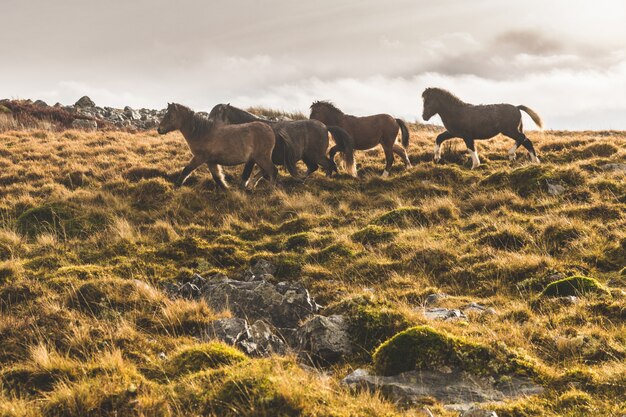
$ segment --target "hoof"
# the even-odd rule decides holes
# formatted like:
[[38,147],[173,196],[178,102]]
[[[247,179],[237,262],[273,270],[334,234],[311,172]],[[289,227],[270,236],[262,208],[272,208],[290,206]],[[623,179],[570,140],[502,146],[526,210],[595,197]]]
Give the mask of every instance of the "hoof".
[[512,161],[516,160],[516,154],[509,154],[509,160]]
[[381,176],[383,177],[381,178],[385,178],[389,177],[389,172],[385,170],[384,170]]

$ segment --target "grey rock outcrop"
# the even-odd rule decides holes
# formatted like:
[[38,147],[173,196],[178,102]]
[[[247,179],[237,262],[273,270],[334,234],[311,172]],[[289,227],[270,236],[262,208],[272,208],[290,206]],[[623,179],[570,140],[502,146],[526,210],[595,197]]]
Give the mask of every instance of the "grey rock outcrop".
[[74,105],[75,107],[80,108],[90,108],[95,106],[95,103],[87,96],[82,96]]
[[447,373],[436,371],[411,371],[392,376],[381,376],[371,375],[366,369],[358,369],[345,377],[342,382],[353,389],[364,389],[374,392],[379,392],[390,400],[403,405],[410,405],[415,404],[425,397],[434,397],[448,407],[463,411],[468,410],[477,404],[486,403],[542,393],[543,388],[535,384],[528,379],[517,377],[508,377],[505,382],[500,382],[459,371],[455,371]]
[[352,347],[346,319],[340,315],[333,315],[328,317],[320,316],[315,316],[302,325],[297,331],[298,350],[310,359],[317,363],[326,364],[334,363],[344,358],[352,352]]
[[96,120],[76,119],[74,120],[73,120],[71,125],[73,129],[78,129],[82,130],[91,131],[97,130],[98,126]]

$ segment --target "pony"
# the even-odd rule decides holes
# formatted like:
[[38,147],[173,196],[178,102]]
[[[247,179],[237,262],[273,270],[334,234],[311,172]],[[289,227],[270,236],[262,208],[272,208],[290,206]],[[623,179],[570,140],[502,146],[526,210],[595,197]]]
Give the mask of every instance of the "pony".
[[321,166],[328,177],[338,170],[334,161],[326,156],[329,143],[329,132],[337,146],[344,154],[346,164],[350,173],[356,176],[353,157],[354,149],[353,139],[346,131],[336,126],[327,126],[318,121],[310,120],[284,121],[272,121],[260,118],[246,111],[227,104],[217,104],[209,114],[209,118],[229,124],[235,124],[248,123],[254,121],[266,123],[272,127],[276,136],[276,146],[272,155],[273,162],[277,165],[284,165],[293,177],[299,178],[295,166],[297,161],[301,160],[307,165],[307,178]]
[[527,149],[533,163],[540,163],[532,143],[523,132],[522,118],[521,111],[526,112],[540,129],[544,125],[539,115],[531,109],[523,105],[516,106],[508,104],[473,105],[464,102],[448,91],[438,88],[426,88],[422,95],[424,107],[422,118],[427,121],[436,114],[440,115],[446,131],[436,137],[434,152],[434,161],[438,162],[441,158],[441,146],[443,142],[449,139],[458,137],[463,139],[471,155],[472,161],[472,170],[480,166],[480,160],[476,151],[474,140],[490,139],[500,133],[515,140],[515,144],[508,152],[510,160],[514,160],[516,150],[521,146]]
[[[404,162],[406,168],[411,168],[411,163],[407,155],[406,148],[408,148],[410,135],[407,126],[402,120],[394,118],[387,114],[380,114],[363,117],[358,117],[345,114],[332,103],[328,101],[314,101],[310,107],[310,119],[318,120],[327,125],[336,125],[342,127],[353,137],[356,150],[369,150],[380,143],[385,153],[386,165],[382,175],[387,177],[393,164],[395,152]],[[340,149],[336,146],[330,149],[329,155],[332,160]],[[402,146],[396,143],[396,138],[400,130],[402,134]]]
[[271,156],[275,145],[275,136],[273,130],[264,123],[255,122],[239,125],[226,125],[206,118],[196,113],[188,107],[175,103],[168,103],[167,110],[158,127],[157,132],[162,135],[178,130],[182,133],[193,156],[191,160],[184,168],[176,182],[176,186],[180,187],[194,170],[206,163],[216,184],[223,189],[229,188],[222,173],[221,165],[230,166],[246,164],[242,177],[247,182],[255,163],[259,166],[270,183],[274,184],[277,174],[277,169],[272,162]]

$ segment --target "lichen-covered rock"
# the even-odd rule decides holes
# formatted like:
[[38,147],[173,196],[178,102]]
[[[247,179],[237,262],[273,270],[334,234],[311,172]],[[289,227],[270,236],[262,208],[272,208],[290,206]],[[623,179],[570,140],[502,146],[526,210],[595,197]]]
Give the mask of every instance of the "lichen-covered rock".
[[484,409],[475,407],[472,407],[472,408],[462,413],[460,417],[498,417],[497,413],[494,411]]
[[207,338],[214,338],[225,342],[231,345],[237,345],[240,341],[248,339],[250,336],[248,323],[245,319],[239,318],[223,318],[212,321],[207,327],[206,332]]
[[608,294],[608,290],[594,278],[579,276],[574,276],[572,277],[564,278],[548,284],[541,294],[543,296],[554,296],[558,297],[571,296],[577,296],[589,294]]
[[93,131],[97,130],[98,126],[96,121],[94,120],[80,119],[74,119],[72,122],[71,127],[75,129],[77,129],[89,131]]
[[205,285],[202,296],[210,307],[216,310],[229,310],[237,317],[247,318],[249,320],[266,320],[279,328],[294,328],[298,326],[299,322],[318,312],[318,306],[305,288],[296,284],[281,283],[274,285],[264,280],[248,282],[234,280],[223,277],[211,281]]
[[284,354],[287,350],[287,346],[283,340],[276,334],[276,330],[269,324],[262,320],[258,320],[249,327],[249,337],[239,342],[239,346],[249,355],[254,356],[267,356],[273,354]]
[[453,405],[457,409],[467,410],[477,403],[486,403],[541,393],[544,388],[523,377],[511,377],[502,382],[494,382],[493,378],[483,377],[460,371],[445,372],[429,370],[418,370],[406,372],[393,376],[383,376],[373,375],[365,369],[358,369],[344,378],[342,382],[353,390],[364,390],[380,393],[389,400],[405,406],[421,403],[425,397],[432,397],[447,405]]
[[416,326],[399,333],[378,347],[373,356],[374,368],[377,374],[388,376],[415,370],[433,370],[450,369],[469,372],[477,375],[494,376],[514,375],[537,376],[537,372],[534,367],[522,357],[501,347],[496,348],[465,340],[434,329],[428,326]]
[[81,108],[85,108],[94,107],[95,103],[87,96],[83,96],[75,103],[75,107]]
[[333,315],[328,317],[320,316],[315,316],[298,329],[297,336],[300,351],[304,352],[304,356],[311,359],[315,362],[323,364],[329,364],[337,362],[349,355],[352,351],[348,324],[346,319],[340,315]]

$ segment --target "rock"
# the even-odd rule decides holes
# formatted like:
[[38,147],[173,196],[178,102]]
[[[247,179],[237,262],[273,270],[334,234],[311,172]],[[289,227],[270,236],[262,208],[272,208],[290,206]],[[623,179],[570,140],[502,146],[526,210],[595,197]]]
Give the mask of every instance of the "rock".
[[77,129],[89,131],[93,131],[97,130],[98,126],[96,121],[94,120],[78,119],[74,119],[72,122],[71,127],[75,129]]
[[248,282],[233,280],[222,276],[210,281],[204,286],[202,296],[210,307],[218,311],[228,309],[236,316],[253,320],[263,319],[280,328],[294,328],[298,326],[299,322],[318,312],[318,306],[305,288],[301,286],[287,283],[281,283],[274,285],[264,280]]
[[602,170],[612,172],[622,172],[626,171],[626,163],[608,163],[610,164],[605,164],[600,167]]
[[470,312],[474,312],[482,314],[497,314],[495,309],[490,307],[486,307],[474,302],[471,302],[463,308],[463,312],[466,313]]
[[425,298],[424,305],[431,305],[437,303],[439,300],[444,299],[449,297],[448,294],[442,293],[432,293],[434,294],[430,294]]
[[94,107],[95,103],[87,96],[82,96],[74,105],[75,107],[82,108],[87,108]]
[[242,341],[250,338],[250,333],[248,324],[246,320],[239,318],[223,318],[212,321],[207,328],[207,336],[210,338],[215,338],[232,345],[236,345]]
[[425,370],[405,372],[394,376],[381,376],[371,375],[366,369],[358,369],[345,377],[342,382],[351,388],[357,390],[363,389],[373,392],[379,392],[390,400],[403,405],[412,405],[420,402],[425,397],[433,397],[447,405],[453,405],[459,409],[469,409],[474,403],[486,403],[542,393],[543,388],[522,377],[510,377],[503,383],[495,383],[490,379],[458,371],[449,372],[429,371]]
[[439,308],[428,308],[423,311],[424,316],[429,319],[433,320],[437,319],[438,320],[454,320],[465,319],[467,318],[463,312],[459,310],[455,309]]
[[552,184],[548,182],[547,183],[547,191],[549,195],[556,196],[561,195],[566,190],[565,187],[559,184]]
[[41,100],[36,100],[34,103],[35,106],[40,107],[48,107],[48,105],[45,101]]
[[127,105],[124,109],[124,115],[129,119],[133,121],[137,121],[141,120],[141,116],[140,113],[128,106]]
[[483,409],[474,407],[473,407],[468,410],[464,412],[459,416],[462,417],[498,417],[497,413],[493,411]]
[[275,334],[273,327],[264,321],[258,319],[253,325],[249,327],[249,337],[239,342],[238,344],[247,354],[255,356],[267,356],[274,353],[279,354],[285,354],[287,347],[283,340]]
[[299,350],[305,352],[315,363],[330,364],[339,361],[352,352],[347,320],[342,315],[333,315],[328,317],[320,316],[314,316],[298,329],[297,334],[298,344]]

